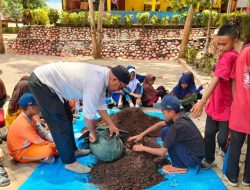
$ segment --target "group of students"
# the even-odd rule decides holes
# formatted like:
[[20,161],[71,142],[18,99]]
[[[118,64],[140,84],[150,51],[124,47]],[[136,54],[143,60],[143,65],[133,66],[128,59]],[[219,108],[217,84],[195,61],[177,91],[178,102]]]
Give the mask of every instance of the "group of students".
[[[160,156],[165,157],[167,152],[171,160],[171,165],[167,165],[162,168],[165,173],[185,173],[189,167],[210,168],[216,165],[215,161],[216,133],[218,144],[223,154],[229,151],[228,166],[225,177],[232,186],[237,186],[239,173],[239,159],[246,136],[248,136],[244,173],[242,184],[250,187],[250,39],[248,38],[240,54],[233,49],[237,34],[235,27],[230,25],[220,27],[217,37],[217,43],[220,54],[218,61],[215,65],[213,78],[206,92],[201,96],[200,91],[202,87],[196,89],[193,74],[189,72],[183,73],[178,83],[169,94],[162,86],[156,89],[153,87],[156,77],[150,74],[144,76],[136,74],[136,69],[132,66],[125,68],[120,65],[112,68],[103,67],[82,63],[72,63],[62,62],[44,65],[35,69],[30,76],[20,80],[16,86],[10,99],[6,120],[8,126],[7,141],[8,152],[15,160],[22,162],[41,161],[39,162],[53,163],[59,154],[66,169],[78,173],[89,173],[92,169],[75,161],[77,156],[83,156],[90,153],[90,149],[80,149],[76,147],[72,123],[73,119],[69,101],[73,99],[83,101],[82,112],[86,126],[90,133],[89,138],[91,143],[97,140],[94,119],[97,112],[109,125],[110,135],[118,135],[119,131],[108,114],[106,108],[105,101],[107,89],[113,101],[119,108],[123,108],[123,101],[127,101],[130,107],[151,106],[161,110],[166,120],[157,123],[140,134],[130,137],[128,141],[138,141],[151,132],[162,127],[161,136],[164,145],[160,148],[153,148],[138,144],[134,145],[133,150],[139,152],[143,151]],[[185,112],[192,112],[193,117],[199,117],[205,105],[207,115],[204,139],[196,126],[190,118],[180,110],[182,106]],[[3,166],[0,164],[0,186],[4,186],[10,183]],[[2,109],[7,98],[7,94],[3,84],[0,79],[0,105]],[[157,104],[159,97],[161,97],[161,103]]]
[[[128,66],[127,69],[130,74],[130,80],[128,85],[123,89],[119,91],[114,92],[110,94],[107,94],[106,103],[111,107],[115,104],[120,110],[127,104],[131,108],[135,107],[137,108],[141,106],[146,107],[153,107],[153,104],[157,102],[160,98],[162,99],[165,95],[169,94],[174,96],[178,98],[181,102],[181,104],[185,112],[189,112],[192,107],[196,101],[202,97],[201,92],[203,88],[202,84],[197,89],[195,83],[193,73],[188,71],[182,74],[178,83],[172,90],[170,93],[166,90],[164,86],[160,86],[156,88],[154,86],[155,80],[156,82],[157,77],[151,74],[141,75],[142,74],[137,74],[134,66]],[[162,78],[161,76],[157,78]]]
[[[162,128],[161,137],[164,145],[160,148],[153,148],[142,145],[134,145],[133,150],[141,152],[142,151],[161,156],[165,156],[167,151],[173,165],[164,166],[163,171],[167,173],[185,173],[188,167],[193,167],[198,165],[201,168],[207,169],[216,166],[215,158],[216,136],[217,134],[217,141],[223,155],[228,153],[227,167],[225,173],[225,178],[231,186],[237,186],[239,174],[239,160],[244,142],[247,136],[247,149],[242,184],[245,186],[250,186],[250,35],[244,44],[239,55],[234,49],[234,45],[237,38],[237,31],[235,27],[231,25],[225,25],[220,28],[217,37],[217,44],[220,54],[217,63],[215,64],[212,81],[200,100],[190,109],[193,117],[200,117],[204,107],[207,114],[205,129],[205,135],[204,140],[194,123],[186,116],[180,113],[180,102],[175,96],[165,96],[160,105],[155,104],[155,107],[161,109],[167,121],[173,121],[172,125],[163,121],[156,124],[140,134],[129,138],[128,141],[139,141],[146,135],[156,129]],[[177,90],[178,86],[173,91],[174,94]]]

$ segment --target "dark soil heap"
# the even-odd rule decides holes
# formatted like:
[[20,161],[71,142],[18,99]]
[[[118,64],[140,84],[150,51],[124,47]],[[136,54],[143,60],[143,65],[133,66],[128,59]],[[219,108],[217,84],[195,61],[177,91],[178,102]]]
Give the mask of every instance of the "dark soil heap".
[[[131,142],[129,143],[125,143],[126,149],[124,157],[117,161],[112,163],[108,163],[98,162],[94,167],[91,173],[92,177],[92,182],[97,185],[100,189],[111,190],[135,190],[144,189],[150,187],[159,183],[164,180],[163,176],[157,172],[157,168],[163,165],[167,164],[167,160],[158,157],[150,154],[144,153],[139,153],[131,151],[132,148],[135,143]],[[111,116],[116,126],[120,129],[127,130],[131,136],[138,134],[157,122],[162,121],[158,118],[149,116],[139,109],[134,108],[132,109],[124,109],[123,111]],[[160,131],[156,131],[150,135],[152,137],[145,137],[140,143],[152,147],[160,147],[156,143],[156,137],[160,137],[159,136]],[[96,125],[107,125],[103,121],[99,121]]]
[[[117,128],[128,131],[131,136],[137,135],[138,134],[142,132],[151,126],[162,120],[157,117],[153,117],[146,114],[141,110],[137,108],[126,108],[120,112],[111,116],[112,119]],[[153,137],[159,137],[160,131],[160,130],[150,133],[148,136]],[[105,126],[107,125],[104,121],[100,120],[102,121],[97,122],[97,126]]]

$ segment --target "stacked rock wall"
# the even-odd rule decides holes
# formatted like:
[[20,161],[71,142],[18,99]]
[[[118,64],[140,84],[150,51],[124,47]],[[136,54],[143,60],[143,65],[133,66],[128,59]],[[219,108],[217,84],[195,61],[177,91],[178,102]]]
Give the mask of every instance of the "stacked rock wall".
[[[183,30],[181,29],[150,29],[142,28],[120,29],[103,28],[103,44],[102,54],[104,58],[117,58],[119,57],[127,59],[157,59],[162,60],[177,57],[179,51]],[[8,47],[7,51],[10,52],[22,54],[33,54],[59,56],[76,56],[80,55],[85,56],[90,56],[92,51],[91,44],[91,34],[89,28],[65,27],[29,27],[20,29],[19,33],[16,39],[8,42]],[[200,50],[204,49],[205,39],[205,31],[201,29],[192,29],[189,41],[189,45],[195,47]]]

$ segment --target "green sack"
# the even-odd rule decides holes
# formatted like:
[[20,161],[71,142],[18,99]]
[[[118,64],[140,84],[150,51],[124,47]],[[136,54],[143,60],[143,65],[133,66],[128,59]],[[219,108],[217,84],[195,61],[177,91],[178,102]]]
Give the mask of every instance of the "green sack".
[[183,106],[188,105],[194,103],[197,99],[197,94],[195,93],[191,95],[191,96],[180,101]]
[[90,143],[90,149],[91,151],[97,158],[98,159],[105,162],[112,162],[122,157],[124,151],[124,147],[123,143],[120,138],[114,135],[111,137],[110,138],[109,128],[107,127],[100,127],[100,126],[96,128],[97,137],[97,141],[94,143]]

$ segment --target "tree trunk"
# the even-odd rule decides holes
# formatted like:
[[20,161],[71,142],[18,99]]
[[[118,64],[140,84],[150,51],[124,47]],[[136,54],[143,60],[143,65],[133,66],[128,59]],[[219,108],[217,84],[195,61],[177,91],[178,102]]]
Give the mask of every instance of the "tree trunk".
[[192,5],[190,5],[189,11],[187,17],[185,21],[185,24],[183,33],[183,37],[180,47],[179,58],[183,58],[185,55],[185,47],[186,47],[188,43],[189,37],[191,31],[192,23],[194,15],[194,9]]
[[209,17],[207,29],[207,33],[205,47],[205,55],[208,54],[209,47],[210,35],[210,29],[212,16],[212,12],[213,0],[210,0],[209,4],[210,3],[209,13]]
[[[5,53],[5,49],[3,39],[2,27],[2,23],[1,16],[0,17],[0,54],[4,54]],[[2,4],[1,0],[0,1],[0,15],[2,15]]]
[[102,45],[103,31],[102,24],[103,16],[103,12],[105,0],[100,0],[99,3],[98,19],[97,22],[97,58],[101,58],[102,56],[101,57]]
[[15,20],[16,28],[20,28],[18,26],[18,20],[17,19]]
[[228,0],[227,9],[227,13],[230,13],[231,12],[232,0]]
[[93,0],[88,0],[89,6],[89,10],[90,24],[91,30],[92,46],[92,52],[93,56],[95,59],[98,58],[97,41],[96,29],[95,20],[95,15],[94,11]]

